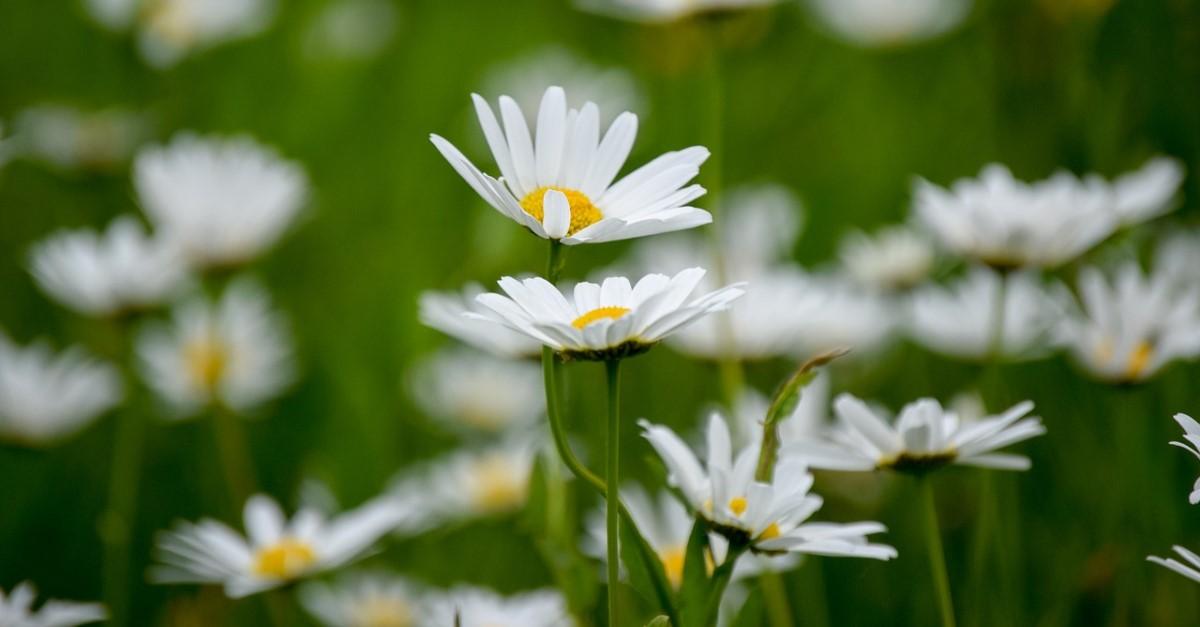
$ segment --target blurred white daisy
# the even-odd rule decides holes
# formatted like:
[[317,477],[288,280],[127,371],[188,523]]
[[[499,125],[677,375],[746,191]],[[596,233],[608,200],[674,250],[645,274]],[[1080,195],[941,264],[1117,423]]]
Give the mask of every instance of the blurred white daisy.
[[531,362],[496,358],[472,350],[456,349],[442,351],[422,361],[417,367],[411,380],[412,397],[426,414],[440,419],[455,427],[494,432],[531,424],[543,416],[545,400],[541,368]]
[[858,231],[851,232],[844,236],[840,244],[839,255],[842,266],[850,277],[863,286],[887,291],[911,288],[925,280],[933,269],[934,253],[931,242],[922,234],[908,227],[892,225],[871,236]]
[[[1172,441],[1171,444],[1185,450],[1200,460],[1200,423],[1184,413],[1178,413],[1173,417],[1184,430],[1184,442]],[[1194,505],[1200,502],[1200,477],[1194,484],[1192,491],[1189,495],[1189,502]]]
[[804,522],[824,504],[820,497],[809,493],[813,480],[805,465],[787,453],[779,457],[771,483],[756,481],[754,477],[759,455],[759,445],[745,446],[734,455],[729,429],[719,415],[714,414],[709,421],[707,433],[707,459],[703,465],[687,445],[669,428],[640,420],[644,434],[668,469],[670,485],[679,489],[691,508],[709,523],[713,530],[758,552],[767,553],[802,553],[833,556],[862,557],[886,560],[897,556],[894,547],[868,543],[867,535],[885,531],[885,526],[875,522],[844,524]]
[[272,310],[267,294],[254,283],[241,279],[230,285],[216,304],[197,299],[176,307],[171,325],[154,324],[143,330],[136,346],[143,377],[149,385],[185,417],[211,404],[222,404],[234,410],[245,411],[273,398],[294,379],[293,356],[285,324],[280,315]]
[[1156,245],[1154,253],[1154,270],[1163,273],[1176,283],[1183,286],[1200,284],[1200,230],[1194,229],[1173,229]]
[[508,296],[491,293],[478,296],[477,301],[491,311],[480,314],[470,314],[527,334],[567,357],[588,360],[605,360],[640,354],[681,327],[713,312],[723,310],[743,293],[742,285],[735,284],[688,300],[705,274],[702,268],[690,268],[670,277],[659,274],[646,275],[633,286],[626,277],[609,277],[600,284],[585,282],[576,284],[571,302],[556,287],[539,277],[522,280],[504,276],[498,283]]
[[1147,561],[1161,565],[1187,578],[1200,583],[1200,557],[1193,552],[1181,546],[1176,545],[1172,548],[1179,556],[1183,558],[1184,562],[1171,558],[1164,558],[1153,556],[1147,557]]
[[225,43],[254,36],[265,30],[273,18],[275,3],[271,0],[143,0],[138,12],[138,39],[140,50],[147,63],[154,67],[163,68],[174,65],[187,55]]
[[488,310],[476,301],[476,297],[485,292],[477,283],[469,283],[459,292],[448,292],[430,291],[422,292],[419,298],[419,318],[422,324],[438,330],[466,344],[499,357],[517,358],[540,356],[541,342],[524,334],[507,328],[498,327],[492,322],[465,315],[469,313],[483,314]]
[[305,50],[308,55],[317,58],[354,59],[368,59],[379,55],[393,39],[397,27],[398,15],[396,4],[384,0],[336,0],[326,4],[312,20],[306,36]]
[[81,603],[68,601],[50,600],[44,602],[37,610],[33,609],[36,593],[34,586],[26,581],[15,586],[8,595],[0,588],[0,627],[69,627],[103,621],[107,618],[107,612],[103,605],[96,603]]
[[[693,518],[683,505],[667,491],[661,491],[655,499],[641,487],[631,484],[621,489],[621,498],[639,532],[654,551],[662,565],[665,576],[673,588],[678,589],[682,581],[686,550],[694,522]],[[598,508],[591,511],[586,520],[586,536],[583,543],[584,553],[605,562],[607,558],[606,507],[602,502]],[[717,561],[723,561],[723,555]]]
[[118,371],[113,367],[90,358],[80,349],[74,347],[56,355],[42,342],[23,348],[15,345],[0,331],[0,439],[27,445],[48,444],[73,434],[100,415],[115,406],[122,398],[122,384]]
[[61,303],[80,313],[105,316],[156,306],[170,299],[180,288],[187,277],[186,267],[176,248],[148,234],[138,220],[130,216],[123,216],[114,220],[105,232],[97,233],[87,229],[57,232],[35,246],[31,253],[31,270],[40,288]]
[[[1003,274],[983,267],[974,267],[963,277],[948,286],[928,285],[913,292],[910,298],[907,324],[910,335],[918,343],[932,351],[958,359],[981,360],[994,357],[991,353],[998,347],[999,356],[1007,360],[1030,359],[1046,355],[1053,346],[1054,333],[1065,312],[1065,296],[1061,289],[1047,289],[1032,275],[1024,273]],[[995,339],[1001,289],[1004,296],[1001,338],[998,343]]]
[[895,337],[899,326],[895,303],[892,298],[873,290],[863,288],[841,277],[830,275],[810,275],[807,288],[810,292],[809,297],[820,305],[801,308],[794,314],[799,328],[800,353],[815,354],[848,347],[852,355],[868,356],[880,351],[890,344]]
[[383,498],[328,520],[315,509],[301,509],[289,522],[277,502],[264,495],[254,495],[245,504],[244,522],[248,537],[243,537],[225,524],[209,519],[194,523],[180,522],[174,531],[163,532],[157,540],[160,564],[151,570],[151,579],[157,583],[183,583],[220,584],[230,598],[239,598],[281,586],[323,572],[338,568],[362,556],[372,545],[401,521],[406,514],[391,501]]
[[1160,156],[1152,159],[1137,170],[1120,176],[1113,181],[1112,188],[1115,199],[1115,209],[1123,223],[1128,224],[1140,223],[1159,216],[1174,209],[1176,196],[1184,178],[1184,166],[1175,159]]
[[637,116],[628,112],[620,114],[600,139],[598,106],[588,102],[579,109],[568,109],[564,90],[555,86],[545,91],[538,115],[535,136],[531,136],[523,113],[512,97],[502,96],[499,101],[503,130],[489,104],[481,96],[473,95],[477,116],[503,178],[496,179],[480,171],[454,146],[438,135],[431,135],[431,141],[469,185],[494,208],[542,238],[558,240],[568,245],[628,239],[696,227],[712,222],[710,213],[687,205],[706,191],[700,185],[688,185],[710,153],[698,146],[664,154],[613,183],[631,150],[637,129]]
[[301,167],[283,159],[274,151],[247,137],[217,138],[184,133],[176,136],[167,146],[153,147],[139,152],[134,165],[134,182],[143,208],[153,223],[168,239],[181,247],[191,262],[200,267],[234,265],[248,261],[275,243],[294,220],[305,200],[307,187],[306,175]]
[[[569,97],[568,106],[578,110],[590,102],[595,104],[600,112],[612,117],[616,112],[635,111],[645,114],[644,100],[633,76],[626,70],[616,67],[602,68],[564,48],[550,47],[515,58],[489,71],[485,79],[482,93],[490,97],[508,93],[522,112],[537,112],[547,85],[560,85]],[[526,122],[531,125],[537,124],[535,119],[527,117]],[[611,120],[602,118],[600,123],[607,123]]]
[[735,11],[767,6],[777,3],[781,0],[576,0],[576,4],[582,9],[590,12],[617,17],[632,21],[651,23],[671,22],[702,13],[712,12]]
[[359,573],[341,578],[335,583],[309,583],[300,589],[300,602],[309,613],[328,627],[416,627],[420,613],[419,602],[423,593],[417,586],[400,577],[379,573]]
[[971,0],[807,0],[807,5],[812,15],[827,29],[852,44],[863,46],[889,46],[926,40],[956,28],[967,17],[973,4]]
[[18,114],[14,122],[12,149],[16,155],[48,163],[63,169],[108,170],[125,162],[148,136],[150,124],[145,116],[127,110],[115,108],[93,111],[84,111],[73,107],[54,105],[40,105],[25,110]]
[[1099,269],[1088,267],[1081,270],[1078,285],[1081,308],[1073,311],[1060,324],[1060,339],[1071,351],[1080,365],[1095,377],[1112,383],[1130,383],[1147,380],[1172,360],[1192,358],[1200,354],[1200,285],[1179,286],[1164,272],[1145,274],[1136,261],[1129,261],[1116,268],[1110,281]]
[[468,627],[570,627],[575,624],[568,613],[565,601],[558,592],[550,589],[527,592],[505,597],[488,589],[466,586],[460,586],[444,593],[430,596],[424,625]]
[[957,464],[1009,470],[1027,470],[1031,461],[1024,456],[995,452],[1004,447],[1044,434],[1045,430],[1039,417],[1027,417],[1034,404],[1029,401],[1019,403],[1002,414],[966,422],[954,413],[946,410],[934,399],[921,399],[905,406],[893,423],[852,395],[842,394],[835,400],[834,407],[839,421],[827,438],[813,439],[788,445],[781,454],[795,456],[815,468],[852,471],[890,469],[902,472],[923,472],[951,464]]

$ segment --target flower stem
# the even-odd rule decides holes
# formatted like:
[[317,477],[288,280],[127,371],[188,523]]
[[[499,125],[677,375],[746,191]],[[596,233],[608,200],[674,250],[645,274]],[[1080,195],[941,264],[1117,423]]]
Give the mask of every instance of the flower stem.
[[620,424],[619,416],[620,390],[620,359],[605,361],[608,395],[608,419],[607,442],[606,483],[608,489],[606,495],[607,565],[608,593],[608,620],[610,627],[619,627],[618,612],[619,552],[619,446]]
[[218,452],[230,495],[234,515],[241,511],[245,503],[256,489],[256,476],[252,466],[251,458],[244,434],[238,421],[238,417],[228,408],[219,403],[214,409],[212,417]]
[[769,624],[773,627],[791,627],[793,623],[790,605],[788,601],[784,580],[781,574],[774,572],[765,572],[760,578],[760,582],[766,609]]
[[932,483],[928,477],[923,477],[918,480],[924,503],[927,538],[927,545],[934,586],[937,597],[942,627],[955,627],[955,620],[952,597],[948,579],[944,553],[939,526],[934,492]]
[[113,446],[109,488],[108,507],[104,515],[102,533],[104,541],[104,594],[113,624],[131,624],[129,613],[131,569],[131,545],[141,472],[145,433],[144,415],[129,406],[117,415],[116,437]]

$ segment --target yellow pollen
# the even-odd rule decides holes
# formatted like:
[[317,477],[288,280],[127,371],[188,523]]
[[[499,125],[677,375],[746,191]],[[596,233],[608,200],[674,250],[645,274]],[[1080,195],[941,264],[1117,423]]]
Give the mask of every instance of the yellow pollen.
[[614,306],[607,306],[591,310],[578,317],[572,322],[572,326],[578,329],[582,329],[602,319],[610,319],[615,320],[620,318],[627,314],[630,310],[629,308]]
[[355,627],[412,627],[414,623],[413,613],[409,605],[399,599],[383,598],[371,598],[366,600],[352,611],[353,620],[351,624]]
[[528,214],[544,224],[544,198],[546,191],[551,190],[559,191],[565,195],[568,201],[570,213],[570,222],[567,234],[571,235],[599,221],[604,217],[602,212],[591,201],[584,193],[576,190],[554,186],[543,186],[536,189],[524,197],[520,202],[521,208]]
[[292,579],[306,571],[316,560],[316,555],[311,545],[306,542],[292,538],[283,538],[274,544],[260,549],[256,553],[253,568],[254,573],[260,576],[277,579]]
[[747,510],[747,500],[743,497],[733,497],[728,504],[729,509],[737,516],[740,517]]
[[683,573],[686,554],[686,548],[682,546],[677,546],[665,550],[659,553],[659,558],[662,563],[666,577],[673,588],[678,589],[682,582]]
[[199,386],[210,391],[214,389],[220,381],[224,374],[228,360],[227,351],[223,345],[211,337],[208,337],[188,343],[184,349],[184,357],[187,370],[194,382]]
[[482,511],[493,512],[508,510],[518,506],[525,501],[527,494],[527,483],[521,473],[506,459],[497,455],[478,461],[472,469],[472,492],[476,506]]
[[757,540],[762,541],[778,538],[781,534],[780,530],[777,523],[772,523],[758,536]]
[[1138,379],[1145,370],[1154,354],[1154,348],[1152,344],[1145,341],[1138,343],[1130,354],[1125,374],[1128,379]]

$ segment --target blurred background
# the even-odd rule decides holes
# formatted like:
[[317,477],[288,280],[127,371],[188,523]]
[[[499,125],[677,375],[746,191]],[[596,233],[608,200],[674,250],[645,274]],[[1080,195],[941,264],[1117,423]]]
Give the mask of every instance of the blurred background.
[[[312,199],[280,245],[250,268],[290,321],[300,374],[297,383],[245,424],[261,487],[292,507],[307,481],[322,482],[346,506],[376,495],[397,471],[453,449],[459,438],[415,407],[408,383],[418,360],[452,341],[417,322],[418,293],[542,269],[544,246],[481,202],[427,142],[431,131],[447,136],[486,170],[492,169],[470,105],[469,93],[540,93],[545,84],[525,85],[538,59],[611,73],[597,97],[638,112],[641,123],[630,164],[699,143],[715,152],[699,179],[714,192],[744,183],[782,183],[803,201],[805,226],[792,252],[796,261],[817,268],[835,259],[842,235],[906,219],[914,176],[945,185],[994,161],[1008,164],[1019,178],[1042,179],[1059,168],[1114,177],[1161,153],[1182,160],[1188,173],[1179,210],[1120,246],[1144,254],[1144,240],[1197,221],[1200,192],[1200,4],[1187,0],[977,0],[956,23],[926,37],[906,30],[856,37],[800,2],[652,25],[589,13],[560,0],[475,1],[291,0],[278,3],[263,31],[165,62],[153,60],[126,27],[107,28],[81,2],[0,2],[0,138],[30,127],[29,112],[108,116],[13,156],[0,172],[0,329],[20,343],[48,337],[56,347],[79,343],[102,356],[112,343],[107,328],[57,306],[41,294],[28,272],[30,244],[63,227],[103,227],[115,215],[138,212],[128,164],[135,146],[165,141],[178,131],[251,135],[306,168]],[[977,389],[991,410],[1032,398],[1049,434],[1021,447],[1035,461],[1031,471],[996,478],[1001,511],[979,511],[977,471],[951,470],[938,478],[950,572],[964,625],[1190,625],[1200,613],[1196,584],[1143,562],[1145,556],[1200,542],[1200,515],[1185,502],[1196,460],[1166,445],[1177,433],[1171,414],[1200,411],[1199,365],[1177,364],[1144,385],[1124,389],[1089,382],[1063,356],[991,369],[940,358],[902,340],[875,355],[832,368],[832,386],[895,407],[923,395],[947,399]],[[0,589],[29,578],[55,598],[97,599],[101,597],[99,519],[104,508],[115,421],[109,414],[63,444],[43,450],[0,448]],[[784,577],[798,625],[930,625],[935,621],[912,486],[901,478],[820,476],[816,489],[828,498],[822,520],[883,520],[902,558],[890,563],[816,559]],[[211,588],[150,586],[140,575],[151,562],[153,533],[178,520],[211,516],[234,523],[207,421],[153,422],[148,435],[134,539],[134,625],[257,625],[264,614],[256,602],[235,605]],[[552,584],[520,514],[488,518],[393,542],[369,561],[438,587],[465,580],[510,592]],[[719,398],[717,367],[657,349],[626,365],[625,475],[657,482],[663,473],[632,425],[641,415],[688,431]],[[593,461],[601,458],[603,391],[600,365],[569,367],[570,428]],[[988,577],[998,565],[972,562],[972,528],[986,514],[1013,554],[1003,577]],[[566,276],[582,277],[621,258],[625,244],[571,249]],[[747,366],[747,381],[767,393],[794,364],[780,359]],[[1145,442],[1121,438],[1120,421],[1144,422]],[[580,489],[574,506],[580,516],[595,503]],[[764,624],[751,606],[743,625]]]

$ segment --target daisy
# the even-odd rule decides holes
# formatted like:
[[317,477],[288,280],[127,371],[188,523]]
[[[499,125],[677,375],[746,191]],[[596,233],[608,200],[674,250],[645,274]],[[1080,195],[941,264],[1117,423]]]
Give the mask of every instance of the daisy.
[[582,282],[575,285],[573,298],[570,302],[558,289],[542,278],[519,280],[509,277],[502,278],[498,284],[509,296],[489,293],[478,296],[476,300],[490,311],[480,314],[470,314],[527,334],[568,358],[590,360],[610,360],[640,354],[678,329],[710,313],[723,310],[744,292],[739,283],[687,300],[706,273],[702,268],[690,268],[670,277],[659,274],[647,275],[632,286],[626,277],[609,277],[601,284]]
[[1136,171],[1122,175],[1113,181],[1112,186],[1116,211],[1124,224],[1137,224],[1159,216],[1174,209],[1176,205],[1174,201],[1184,178],[1184,169],[1181,163],[1174,159],[1160,156],[1152,159]]
[[[1184,442],[1176,441],[1169,442],[1173,445],[1183,449],[1200,459],[1200,424],[1191,417],[1182,413],[1178,413],[1173,417],[1184,430]],[[1195,482],[1192,491],[1189,495],[1189,502],[1194,505],[1200,502],[1200,477]]]
[[[693,518],[683,505],[667,491],[662,491],[655,498],[638,485],[628,485],[621,489],[621,499],[637,529],[658,557],[668,582],[677,590],[682,582],[686,550],[694,522]],[[603,561],[607,560],[606,509],[603,504],[589,514],[586,520],[587,535],[584,540],[584,553]]]
[[419,318],[422,324],[440,331],[470,346],[499,357],[519,358],[540,356],[541,343],[536,339],[517,331],[498,326],[489,321],[467,315],[468,313],[483,314],[490,311],[476,301],[477,296],[485,292],[479,284],[469,283],[459,292],[426,291],[421,293],[419,299]]
[[46,345],[40,343],[24,348],[15,345],[0,331],[0,439],[31,445],[51,443],[71,435],[117,404],[122,399],[122,384],[117,369],[96,361],[75,347],[54,356]]
[[1113,383],[1133,383],[1146,380],[1174,359],[1188,359],[1200,354],[1200,285],[1179,286],[1163,271],[1145,275],[1136,261],[1129,261],[1117,268],[1110,281],[1099,269],[1088,267],[1080,271],[1078,287],[1082,308],[1075,308],[1060,326],[1060,340],[1071,350],[1079,364],[1094,377]]
[[921,473],[949,464],[957,464],[1009,470],[1027,470],[1031,464],[1028,458],[1013,454],[995,452],[1004,447],[1044,434],[1045,430],[1039,417],[1027,417],[1034,404],[1029,401],[1019,403],[1002,414],[968,422],[961,420],[957,414],[945,410],[935,399],[921,399],[905,406],[893,424],[858,398],[843,393],[835,401],[834,406],[839,422],[827,439],[812,439],[787,446],[783,454],[796,456],[815,468],[851,471],[864,471],[882,469]]
[[807,0],[807,5],[811,14],[826,29],[850,43],[861,46],[888,46],[921,41],[940,35],[960,25],[969,13],[972,5],[972,0]]
[[852,350],[851,355],[871,355],[884,349],[895,338],[898,327],[895,304],[892,299],[874,290],[865,289],[835,275],[811,275],[808,284],[810,298],[819,301],[819,306],[802,308],[794,314],[799,328],[799,353],[811,355],[846,348]]
[[18,114],[14,122],[13,150],[19,155],[66,170],[110,170],[127,161],[139,145],[146,140],[150,130],[150,124],[144,115],[118,108],[90,111],[55,105],[39,105],[25,110]]
[[247,137],[215,138],[184,133],[176,136],[169,145],[142,150],[136,157],[133,178],[143,208],[156,227],[181,248],[192,263],[200,267],[236,265],[250,260],[275,243],[294,220],[306,198],[307,180],[303,169]]
[[503,130],[488,103],[481,96],[473,95],[480,123],[502,176],[499,180],[478,170],[455,146],[436,134],[430,140],[468,184],[494,208],[542,238],[557,240],[567,245],[613,241],[696,227],[711,222],[710,213],[687,205],[706,191],[698,185],[688,185],[710,153],[699,146],[665,154],[613,183],[631,149],[637,129],[637,116],[628,112],[620,114],[600,139],[598,106],[587,102],[579,110],[567,108],[565,91],[551,86],[543,96],[536,125],[536,135],[531,137],[523,112],[513,99],[505,95],[499,99]]
[[[907,329],[913,340],[932,351],[958,359],[981,360],[994,357],[993,353],[998,347],[1000,356],[1007,360],[1024,360],[1044,356],[1052,346],[1055,330],[1065,312],[1065,299],[1061,289],[1048,290],[1032,275],[1025,273],[1002,274],[982,267],[976,267],[947,287],[931,285],[920,288],[911,295],[908,304]],[[998,343],[996,336],[998,301],[1002,293],[1004,298],[1002,320],[1003,326]]]
[[187,276],[186,268],[175,248],[158,239],[148,236],[140,223],[130,215],[115,219],[102,235],[89,230],[61,231],[35,246],[31,254],[31,270],[41,289],[61,303],[82,314],[105,316],[152,307],[167,301],[177,292]]
[[309,56],[317,59],[362,60],[373,58],[382,53],[393,40],[398,22],[396,6],[385,0],[347,0],[327,4],[313,19],[306,33],[305,50]]
[[424,625],[455,625],[459,627],[570,627],[575,624],[568,614],[565,601],[557,591],[547,589],[522,593],[504,598],[491,590],[467,586],[459,586],[430,600]]
[[193,414],[206,406],[220,404],[238,411],[249,410],[277,396],[294,378],[293,356],[284,321],[271,307],[267,294],[257,285],[244,279],[230,285],[217,304],[197,299],[177,307],[170,325],[155,324],[142,331],[136,347],[143,377],[150,387],[177,409],[180,417]]
[[307,611],[327,627],[416,627],[419,614],[419,601],[423,593],[413,584],[403,578],[379,573],[362,573],[340,579],[336,584],[311,583],[300,589],[300,601]]
[[813,477],[797,458],[787,455],[780,456],[771,482],[755,481],[754,476],[759,456],[758,445],[746,446],[734,455],[728,427],[718,414],[709,420],[707,435],[707,459],[703,465],[682,440],[667,427],[640,421],[644,434],[669,470],[669,485],[679,489],[691,509],[715,530],[730,540],[757,552],[771,554],[788,552],[835,556],[862,557],[885,560],[897,556],[893,547],[868,542],[867,535],[885,531],[885,526],[875,522],[841,524],[804,522],[822,506],[822,498],[809,493]]
[[934,253],[931,244],[925,236],[907,227],[894,226],[883,229],[873,236],[860,232],[852,232],[843,237],[839,251],[841,263],[845,271],[854,281],[863,286],[887,291],[907,289],[920,283],[928,277],[933,267]]
[[1157,245],[1154,252],[1154,268],[1182,287],[1200,284],[1200,230],[1194,229],[1181,230],[1175,229],[1168,233]]
[[[564,48],[549,47],[519,57],[489,71],[482,92],[489,95],[508,94],[523,113],[537,111],[547,85],[560,85],[569,96],[568,107],[580,109],[588,103],[594,103],[600,112],[608,112],[609,116],[622,111],[645,111],[645,101],[633,76],[626,70],[616,67],[599,67]],[[527,117],[526,124],[535,125],[537,120]],[[602,118],[601,123],[608,123],[612,121]]]
[[768,6],[779,2],[779,0],[577,0],[578,7],[587,11],[639,22],[653,23],[672,22],[695,15],[712,12],[730,12]]
[[34,586],[29,582],[24,582],[15,586],[8,595],[0,589],[0,626],[9,627],[69,627],[103,621],[107,618],[107,612],[102,604],[95,603],[83,603],[53,600],[47,600],[36,612],[33,608],[36,592]]
[[424,412],[457,427],[493,432],[530,424],[543,416],[545,401],[541,369],[534,363],[496,358],[467,349],[443,350],[419,364],[412,378],[411,388],[413,397]]
[[403,520],[405,513],[387,499],[373,502],[329,520],[315,509],[302,509],[288,522],[277,502],[264,495],[254,495],[247,501],[243,518],[249,538],[244,538],[225,524],[209,519],[194,523],[181,522],[174,531],[161,533],[157,543],[161,565],[151,570],[151,579],[157,583],[221,584],[229,598],[240,598],[274,588],[320,573],[338,568],[360,557],[381,537]]
[[1182,562],[1173,558],[1164,558],[1153,556],[1147,557],[1147,561],[1155,563],[1165,567],[1196,582],[1200,582],[1200,557],[1191,551],[1181,546],[1176,545],[1172,549],[1186,561]]
[[145,0],[138,13],[138,43],[143,57],[149,65],[158,68],[171,67],[190,54],[227,42],[254,36],[265,30],[273,17],[273,3],[268,0]]

